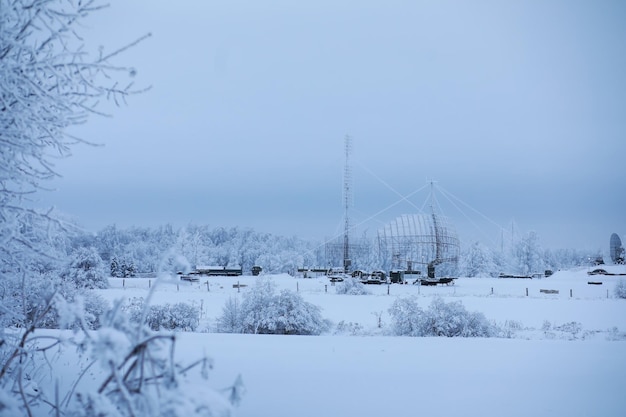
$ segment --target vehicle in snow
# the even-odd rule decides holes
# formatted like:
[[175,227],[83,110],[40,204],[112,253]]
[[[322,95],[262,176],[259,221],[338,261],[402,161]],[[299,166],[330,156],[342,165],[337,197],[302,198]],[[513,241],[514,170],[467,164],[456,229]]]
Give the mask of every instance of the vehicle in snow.
[[367,284],[379,284],[387,283],[387,276],[384,271],[378,270],[376,270],[372,272],[373,273],[363,275],[360,279],[362,283]]

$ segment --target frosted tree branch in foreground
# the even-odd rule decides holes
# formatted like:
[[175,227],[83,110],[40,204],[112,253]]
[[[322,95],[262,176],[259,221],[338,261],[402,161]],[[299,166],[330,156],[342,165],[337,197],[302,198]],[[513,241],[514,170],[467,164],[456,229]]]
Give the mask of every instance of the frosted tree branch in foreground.
[[[68,224],[55,218],[50,211],[40,211],[32,206],[31,195],[44,189],[43,182],[57,176],[53,160],[69,156],[73,145],[85,141],[68,134],[69,128],[86,122],[91,114],[105,114],[98,109],[100,101],[124,102],[127,96],[141,91],[133,87],[134,69],[114,62],[117,58],[149,35],[111,52],[88,53],[78,32],[85,18],[107,6],[98,0],[0,0],[0,416],[33,416],[52,415],[69,417],[175,415],[224,416],[231,414],[227,397],[202,385],[202,395],[193,395],[196,381],[188,372],[193,368],[201,368],[201,378],[206,380],[208,359],[204,358],[189,365],[177,363],[174,358],[175,336],[152,332],[141,324],[131,323],[118,305],[103,312],[100,303],[85,289],[106,285],[101,279],[99,255],[92,249],[79,252],[65,273],[60,272],[58,265],[45,265],[49,259],[63,260],[68,254],[60,241],[68,237]],[[74,349],[78,360],[84,362],[84,370],[63,376],[70,385],[67,392],[59,392],[58,380],[54,394],[46,391],[41,374],[53,368],[54,362],[46,353],[54,348],[57,354],[65,349]],[[100,388],[81,383],[95,362],[106,370]],[[72,333],[51,332],[45,339],[38,335],[41,328],[72,329]],[[229,396],[234,403],[239,397],[241,385],[238,381]]]
[[[81,22],[93,12],[98,11],[107,6],[96,0],[79,1],[67,0],[0,0],[0,245],[3,249],[2,262],[11,265],[11,269],[20,269],[20,254],[36,252],[37,244],[23,234],[24,213],[40,216],[45,221],[58,222],[57,226],[67,227],[47,213],[29,207],[29,198],[36,191],[43,189],[43,182],[57,176],[53,160],[69,156],[73,145],[80,142],[89,143],[68,134],[68,128],[87,122],[89,114],[103,114],[96,108],[102,100],[110,100],[117,104],[124,101],[127,96],[142,91],[134,88],[132,80],[136,73],[135,69],[115,63],[115,58],[150,35],[146,35],[110,53],[88,54],[78,31]],[[120,79],[127,79],[122,88]]]

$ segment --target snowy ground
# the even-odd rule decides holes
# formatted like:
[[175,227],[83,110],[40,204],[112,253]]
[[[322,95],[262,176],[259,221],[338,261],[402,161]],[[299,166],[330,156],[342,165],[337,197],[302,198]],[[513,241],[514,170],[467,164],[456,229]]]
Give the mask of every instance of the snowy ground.
[[[587,276],[588,267],[573,271],[560,271],[545,279],[459,279],[454,286],[423,287],[412,285],[368,286],[373,295],[358,296],[338,295],[327,278],[296,278],[285,275],[271,276],[278,287],[300,292],[305,300],[320,306],[324,317],[334,322],[333,330],[325,336],[271,336],[222,334],[198,332],[179,334],[178,356],[191,359],[207,351],[216,361],[210,385],[227,387],[241,373],[248,392],[236,412],[236,416],[310,416],[379,415],[412,416],[419,414],[430,416],[623,416],[626,409],[626,398],[623,394],[626,380],[626,300],[615,299],[612,293],[619,276]],[[511,338],[465,339],[392,337],[384,335],[384,328],[389,319],[387,311],[397,296],[417,295],[422,307],[427,307],[433,297],[440,296],[446,301],[460,300],[469,311],[481,311],[487,318],[511,329]],[[200,330],[211,331],[225,301],[232,296],[241,297],[257,277],[213,277],[198,283],[148,279],[111,279],[111,289],[100,291],[108,299],[145,297],[154,285],[152,304],[183,302],[196,303],[202,312]],[[626,273],[626,267],[605,266],[609,272]],[[558,294],[544,294],[541,289],[558,290]],[[601,281],[602,285],[590,285],[587,281]],[[238,289],[232,286],[237,283],[248,286]]]

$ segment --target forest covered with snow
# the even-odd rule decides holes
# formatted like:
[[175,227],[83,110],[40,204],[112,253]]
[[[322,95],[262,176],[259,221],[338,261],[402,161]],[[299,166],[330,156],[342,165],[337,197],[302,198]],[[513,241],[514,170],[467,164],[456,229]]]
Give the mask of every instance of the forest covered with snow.
[[[108,271],[113,263],[113,276],[124,276],[122,264],[134,274],[155,274],[161,272],[187,272],[199,265],[210,265],[241,268],[249,273],[254,265],[261,266],[266,273],[288,273],[295,274],[298,268],[324,268],[341,266],[342,259],[329,259],[325,250],[325,242],[306,240],[295,236],[287,237],[258,232],[247,228],[231,228],[190,225],[177,229],[168,224],[157,228],[135,227],[124,229],[111,225],[94,234],[80,233],[66,236],[55,250],[60,251],[70,258],[78,248],[91,248],[98,253],[103,268]],[[491,248],[479,242],[462,243],[459,263],[449,272],[457,276],[474,277],[496,276],[501,273],[526,274],[588,265],[600,255],[572,248],[562,249],[544,249],[536,232],[528,232],[511,243],[503,250]],[[381,256],[376,238],[368,240],[367,250],[354,254],[354,268],[372,271],[377,269],[390,270],[389,260]]]

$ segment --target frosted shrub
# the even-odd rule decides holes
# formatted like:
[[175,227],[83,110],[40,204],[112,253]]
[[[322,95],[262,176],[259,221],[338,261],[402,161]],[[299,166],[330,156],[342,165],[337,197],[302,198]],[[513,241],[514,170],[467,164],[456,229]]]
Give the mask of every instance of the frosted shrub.
[[371,294],[371,291],[362,283],[358,280],[354,278],[348,278],[341,282],[336,285],[336,294],[359,295],[366,295]]
[[227,332],[235,332],[261,334],[269,334],[318,335],[325,331],[329,328],[329,323],[322,318],[320,308],[303,300],[299,294],[285,290],[276,295],[275,284],[270,280],[260,278],[255,284],[244,296],[241,304],[234,298],[229,299],[223,308],[222,314],[217,320],[218,331]]
[[397,298],[394,302],[389,310],[389,313],[391,317],[391,331],[393,335],[402,336],[424,336],[424,324],[425,314],[419,307],[415,298]]
[[419,308],[414,298],[397,299],[389,310],[392,320],[392,333],[396,335],[419,336],[470,337],[491,337],[497,334],[495,327],[489,323],[482,313],[474,312],[468,312],[460,301],[447,303],[437,296],[432,302],[428,309],[424,311]]
[[222,315],[217,320],[216,326],[219,333],[243,333],[240,305],[239,300],[235,297],[230,297],[226,302],[222,309]]
[[[73,329],[76,330],[83,328],[93,330],[100,329],[102,318],[109,309],[109,303],[100,295],[90,292],[86,292],[82,294],[77,294],[71,298],[67,298],[57,295],[52,309],[54,321],[50,322],[49,328]],[[80,314],[76,313],[78,310]]]
[[[521,322],[514,320],[506,320],[503,325],[499,326],[494,325],[493,328],[494,333],[494,337],[511,338],[515,337],[516,333],[525,329]],[[544,321],[544,328],[546,324]],[[547,322],[549,327],[551,325]]]
[[[232,406],[240,401],[244,389],[240,377],[223,394],[207,385],[206,380],[213,361],[206,357],[184,363],[174,360],[176,335],[152,332],[145,326],[136,326],[120,307],[120,302],[114,303],[113,307],[100,316],[100,328],[89,332],[85,325],[84,302],[68,302],[57,293],[41,309],[32,326],[25,329],[0,330],[3,342],[0,346],[0,416],[28,415],[33,416],[55,415],[73,417],[116,416],[120,417],[155,416],[229,416],[232,412]],[[41,335],[34,333],[40,318],[51,309],[58,309],[62,323],[77,323],[76,332],[57,337],[52,333],[45,337],[50,340],[41,344]],[[83,363],[74,373],[69,369],[62,374],[68,391],[57,392],[51,387],[46,366],[53,366],[55,356],[60,355],[78,355],[77,363]],[[89,374],[87,384],[81,379]],[[101,370],[87,373],[88,368]],[[136,299],[133,306],[139,305]]]
[[138,323],[143,319],[145,324],[153,331],[165,330],[188,331],[196,331],[199,321],[199,308],[183,303],[145,306],[142,298],[139,299],[133,299],[130,304],[126,309],[129,313],[132,321]]
[[[108,307],[108,303],[100,296],[92,292],[76,287],[73,281],[66,281],[53,272],[49,272],[44,274],[32,273],[22,279],[15,276],[7,276],[0,283],[0,326],[24,328],[32,325],[36,322],[37,327],[51,329],[62,327],[59,321],[59,303],[50,303],[53,298],[64,300],[68,303],[80,303],[85,312],[84,325],[91,330],[99,327],[99,318]],[[75,328],[76,323],[65,323],[65,327]]]
[[626,280],[621,279],[623,280],[619,280],[615,287],[614,292],[614,293],[617,298],[626,299]]
[[350,322],[346,322],[342,320],[336,325],[335,329],[334,334],[348,334],[352,336],[363,335],[365,334],[365,332],[362,325],[358,323]]
[[84,301],[85,315],[84,314],[85,321],[89,329],[96,329],[100,328],[101,324],[101,318],[106,312],[110,308],[108,303],[102,296],[90,292],[85,295]]
[[[232,409],[231,405],[239,401],[243,388],[241,380],[237,379],[236,383],[227,390],[231,400],[205,384],[212,362],[207,356],[190,363],[173,362],[176,336],[172,334],[152,332],[144,326],[137,327],[132,325],[133,318],[124,314],[118,302],[103,318],[102,328],[86,336],[86,340],[81,343],[81,350],[95,362],[99,362],[103,368],[109,370],[93,390],[89,388],[91,384],[76,384],[76,392],[71,396],[72,400],[67,402],[67,415],[77,417],[91,417],[109,415],[124,417],[129,416],[155,415],[173,416],[184,415],[213,416],[231,416]],[[192,371],[196,371],[202,379],[201,392],[198,386],[198,381],[192,382],[190,378]],[[135,299],[132,304],[134,308],[133,313],[141,306],[148,308],[141,299]],[[151,313],[146,310],[145,315],[149,317]]]
[[321,315],[321,309],[317,306],[304,301],[300,295],[292,291],[286,290],[282,290],[275,300],[276,304],[273,310],[274,314],[276,314],[274,322],[270,327],[271,333],[278,334],[318,335],[329,327]]
[[445,303],[441,298],[437,297],[433,301],[427,311],[426,330],[428,335],[452,337],[491,337],[495,333],[493,327],[487,320],[483,314],[478,312],[468,312],[460,301]]

